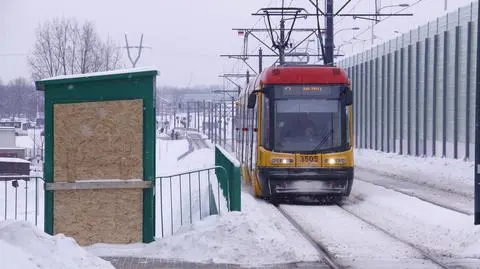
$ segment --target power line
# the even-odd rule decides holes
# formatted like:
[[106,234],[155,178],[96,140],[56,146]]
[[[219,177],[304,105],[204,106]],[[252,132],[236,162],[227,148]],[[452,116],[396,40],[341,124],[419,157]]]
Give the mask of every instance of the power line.
[[[399,10],[393,14],[398,14],[401,12],[413,7],[418,4],[426,0],[418,0],[413,3],[409,5],[409,6]],[[351,39],[349,41],[353,40],[362,35],[368,31],[372,29],[372,26],[370,26],[364,30],[360,33],[356,35]],[[393,16],[387,16],[384,18],[379,20],[378,23],[382,22],[392,17]]]

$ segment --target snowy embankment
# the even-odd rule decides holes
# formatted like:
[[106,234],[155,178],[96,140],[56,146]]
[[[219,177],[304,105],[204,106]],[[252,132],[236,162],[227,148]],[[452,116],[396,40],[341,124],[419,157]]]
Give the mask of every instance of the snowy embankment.
[[223,263],[260,266],[260,265],[277,264],[295,262],[319,261],[320,257],[316,251],[302,236],[272,205],[256,200],[248,193],[242,191],[242,212],[232,212],[208,217],[203,220],[184,227],[173,236],[165,238],[149,244],[116,245],[96,244],[87,248],[90,252],[100,256],[129,256],[146,257],[208,263]]
[[[357,180],[354,184],[352,191],[355,203],[344,207],[364,218],[369,220],[398,237],[434,254],[450,256],[457,258],[480,258],[480,227],[474,226],[472,216],[453,211],[448,208],[462,209],[468,208],[472,212],[474,191],[474,163],[465,161],[446,158],[428,157],[427,158],[408,156],[362,149],[355,152],[356,168],[360,175],[365,174],[362,170],[366,170],[398,180],[400,190],[409,193],[415,193],[419,197],[426,197],[422,192],[431,192],[431,197],[427,197],[426,201],[400,193],[394,190],[388,189]],[[406,181],[418,184],[415,188],[408,189],[408,185],[402,185],[400,181]],[[373,177],[368,180],[374,183],[380,182],[381,177],[377,179]],[[433,201],[447,208],[443,208],[428,202]],[[434,190],[446,191],[443,194]]]
[[75,269],[79,268],[88,269],[115,269],[110,263],[99,258],[89,253],[83,248],[78,246],[76,242],[71,238],[61,235],[51,236],[44,233],[30,223],[21,221],[0,221],[0,268],[5,269],[34,269],[38,268],[59,269]]
[[356,168],[374,171],[381,174],[400,179],[415,182],[430,187],[462,194],[467,196],[473,198],[474,174],[474,163],[461,160],[445,158],[431,157],[424,158],[404,155],[400,155],[395,153],[386,153],[372,150],[358,149],[355,152],[355,162]]
[[456,258],[480,258],[480,227],[474,226],[472,217],[467,215],[452,211],[388,189],[363,182],[357,181],[352,191],[352,203],[344,205],[346,209],[398,237],[434,255]]

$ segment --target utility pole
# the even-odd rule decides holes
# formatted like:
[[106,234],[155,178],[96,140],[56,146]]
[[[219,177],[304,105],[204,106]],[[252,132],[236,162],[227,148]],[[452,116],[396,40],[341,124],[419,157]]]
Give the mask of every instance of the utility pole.
[[259,59],[259,65],[258,74],[260,74],[261,73],[263,69],[262,65],[263,63],[262,64],[263,58],[263,51],[261,47],[260,46],[258,55]]
[[202,133],[205,134],[206,134],[205,127],[205,122],[206,112],[205,114],[206,104],[204,99],[203,101],[203,110],[202,125]]
[[190,105],[188,104],[190,104],[187,100],[187,120],[186,125],[186,129],[187,131],[190,126]]
[[233,96],[231,99],[231,133],[232,142],[231,148],[232,146],[232,152],[235,152],[235,135],[234,126],[235,108],[235,104]]
[[375,0],[375,17],[373,22],[372,20],[371,33],[371,45],[375,44],[374,43],[375,35],[374,28],[376,23],[378,22],[378,18],[376,14],[380,13],[379,12],[378,7],[378,0]]
[[213,104],[213,110],[212,121],[214,122],[213,125],[213,143],[216,144],[217,144],[217,101],[216,103],[214,99]]
[[282,17],[282,19],[280,21],[280,43],[278,47],[279,53],[279,59],[280,65],[283,65],[285,62],[285,48],[283,45],[285,42],[285,22]]
[[208,115],[208,136],[213,143],[212,125],[212,108],[213,106],[211,101],[209,101],[208,104],[208,111],[207,109]]
[[197,112],[197,131],[200,132],[200,105],[199,101],[196,102]]
[[[131,63],[132,63],[133,68],[135,68],[137,63],[141,56],[142,50],[144,48],[150,48],[152,47],[143,46],[143,34],[141,35],[140,44],[139,46],[129,46],[127,35],[125,33],[125,39],[126,45],[127,46],[123,47],[127,49],[127,53]],[[135,59],[135,60],[132,59],[130,51],[131,48],[135,48],[138,49],[138,53],[136,58]]]
[[226,115],[226,107],[227,103],[226,100],[223,100],[223,122],[222,120],[223,126],[223,131],[224,143],[224,147],[225,147],[227,142],[226,133],[227,126]]
[[333,12],[333,0],[326,0],[326,13],[325,18],[326,28],[325,49],[324,61],[326,65],[333,64],[334,52],[334,27],[333,20],[334,16]]
[[[480,47],[478,44],[480,44],[480,33],[477,33],[477,66],[476,71],[477,71],[476,84],[476,103],[475,134],[475,169],[474,167],[475,175],[474,174],[475,182],[475,204],[474,209],[475,213],[474,218],[474,225],[480,225],[480,67]],[[477,29],[480,29],[480,16],[477,20]],[[480,14],[480,5],[478,5],[478,14]]]

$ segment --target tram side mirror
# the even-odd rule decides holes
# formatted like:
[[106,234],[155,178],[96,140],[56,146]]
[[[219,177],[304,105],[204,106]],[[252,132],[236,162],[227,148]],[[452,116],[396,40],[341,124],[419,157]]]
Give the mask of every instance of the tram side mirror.
[[256,101],[256,91],[255,91],[251,93],[248,98],[247,108],[249,109],[253,109],[255,107]]
[[348,89],[348,90],[345,91],[345,105],[352,105],[353,103],[353,91],[352,91]]

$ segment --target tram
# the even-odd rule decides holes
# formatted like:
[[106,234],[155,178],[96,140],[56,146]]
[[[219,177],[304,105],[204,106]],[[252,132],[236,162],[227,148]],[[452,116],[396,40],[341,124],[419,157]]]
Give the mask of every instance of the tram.
[[260,74],[241,92],[236,101],[235,136],[236,154],[242,165],[241,169],[244,180],[250,183],[256,196],[276,203],[289,198],[297,196],[329,197],[339,199],[349,195],[353,186],[354,168],[352,118],[352,107],[353,95],[347,75],[341,68],[330,66],[304,65],[284,65],[267,68]]

